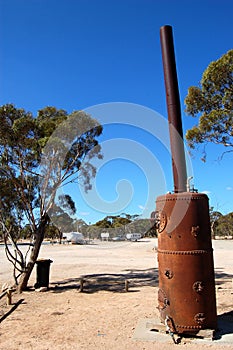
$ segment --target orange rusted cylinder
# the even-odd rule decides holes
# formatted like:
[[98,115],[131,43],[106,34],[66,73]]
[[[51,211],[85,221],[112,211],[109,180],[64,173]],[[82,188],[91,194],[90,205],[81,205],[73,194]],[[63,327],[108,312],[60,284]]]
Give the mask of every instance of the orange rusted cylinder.
[[205,194],[188,192],[182,192],[182,193],[168,194],[160,196],[156,199],[156,206],[158,237],[159,292],[158,293],[158,307],[160,314],[162,323],[167,319],[171,320],[173,331],[179,334],[185,333],[190,334],[194,334],[203,329],[216,329],[217,323],[215,286],[213,258],[213,252],[211,239],[208,198]]

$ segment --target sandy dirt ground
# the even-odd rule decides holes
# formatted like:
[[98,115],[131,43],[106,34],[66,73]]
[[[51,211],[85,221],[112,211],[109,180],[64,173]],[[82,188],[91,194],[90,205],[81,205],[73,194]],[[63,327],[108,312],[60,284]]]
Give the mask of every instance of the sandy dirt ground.
[[[13,294],[13,305],[6,307],[6,298],[0,299],[0,316],[2,317],[0,327],[0,350],[23,350],[96,349],[125,349],[129,350],[134,349],[148,350],[153,349],[172,349],[177,346],[186,349],[220,349],[218,344],[194,344],[190,339],[178,345],[173,344],[171,337],[167,334],[167,340],[163,343],[156,341],[147,341],[135,340],[134,336],[135,328],[141,319],[152,319],[157,316],[158,268],[156,247],[157,239],[145,239],[140,242],[97,242],[91,245],[59,245],[43,244],[39,257],[53,260],[50,269],[50,289],[46,292],[36,292],[33,287],[36,281],[36,268],[33,272],[29,282],[30,290],[21,294]],[[233,311],[233,291],[232,287],[233,263],[233,241],[213,241],[216,279],[216,291],[218,315],[226,314]],[[0,286],[7,282],[12,285],[11,266],[5,257],[2,245],[0,251]],[[84,278],[84,291],[79,293],[80,278]],[[125,279],[129,280],[129,292],[125,291]],[[228,349],[233,349],[233,342],[223,346]],[[14,311],[10,312],[12,306]]]

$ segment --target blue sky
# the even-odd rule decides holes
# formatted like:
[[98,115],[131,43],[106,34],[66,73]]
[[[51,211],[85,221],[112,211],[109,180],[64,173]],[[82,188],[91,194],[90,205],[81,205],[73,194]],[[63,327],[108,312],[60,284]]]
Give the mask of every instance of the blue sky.
[[[104,132],[100,139],[106,157],[102,163],[95,162],[98,169],[93,192],[85,195],[80,187],[67,189],[75,198],[78,210],[78,217],[90,223],[102,218],[107,214],[123,212],[140,215],[147,217],[154,207],[156,196],[173,190],[170,155],[166,145],[167,136],[165,129],[159,130],[158,119],[167,117],[159,33],[160,27],[169,23],[173,28],[184,132],[197,122],[184,114],[184,102],[188,87],[199,83],[202,74],[210,62],[217,59],[231,49],[233,33],[232,24],[233,3],[229,0],[212,1],[100,0],[0,0],[0,104],[12,103],[36,114],[37,110],[49,105],[69,111],[84,109],[104,123]],[[193,176],[195,187],[208,193],[211,205],[223,213],[233,211],[232,191],[233,187],[231,154],[227,155],[220,161],[218,159],[222,151],[220,147],[210,145],[207,149],[208,153],[206,164],[200,162],[201,152],[193,152],[189,174]]]

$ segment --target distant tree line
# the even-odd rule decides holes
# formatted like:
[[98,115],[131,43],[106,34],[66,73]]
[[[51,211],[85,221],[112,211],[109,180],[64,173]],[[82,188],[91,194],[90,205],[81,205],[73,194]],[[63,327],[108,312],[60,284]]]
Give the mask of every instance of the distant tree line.
[[214,240],[216,237],[225,238],[233,238],[233,212],[229,213],[225,215],[222,214],[218,211],[214,211],[212,206],[210,209],[211,233],[212,237]]
[[[157,232],[152,226],[150,219],[143,219],[137,214],[134,215],[126,214],[107,216],[103,219],[93,224],[88,225],[84,220],[74,218],[57,206],[54,212],[54,222],[52,216],[50,223],[46,226],[44,236],[45,239],[53,240],[61,242],[64,233],[73,232],[81,232],[85,238],[93,239],[97,239],[101,238],[101,232],[109,232],[110,237],[121,236],[134,232],[141,233],[142,236],[147,237],[153,237],[157,236]],[[16,228],[13,236],[16,241],[24,239],[31,239],[31,226],[27,224],[23,227]],[[3,241],[3,233],[0,228],[0,236]]]
[[92,236],[97,232],[99,237],[101,232],[109,232],[110,237],[119,236],[124,236],[128,233],[141,233],[142,237],[146,237],[151,236],[149,237],[157,236],[157,232],[153,227],[150,219],[142,218],[137,214],[129,215],[131,214],[121,213],[120,215],[108,216],[92,225]]
[[[54,214],[56,217],[56,225],[52,221],[46,226],[45,233],[45,239],[61,242],[63,234],[69,232],[81,232],[86,239],[100,239],[103,232],[108,232],[111,238],[118,236],[123,236],[129,233],[140,233],[144,237],[157,237],[157,232],[150,220],[145,218],[143,220],[138,214],[132,215],[123,213],[119,215],[115,215],[107,216],[103,219],[93,224],[87,224],[84,220],[73,218],[66,212],[64,212],[61,208],[57,208]],[[233,238],[233,212],[224,215],[218,211],[214,211],[214,207],[210,207],[210,213],[211,233],[213,240],[217,237],[224,238]],[[28,224],[23,227],[15,227],[14,232],[14,237],[16,241],[23,239],[31,239],[31,226]],[[3,240],[3,233],[0,228],[0,239]]]

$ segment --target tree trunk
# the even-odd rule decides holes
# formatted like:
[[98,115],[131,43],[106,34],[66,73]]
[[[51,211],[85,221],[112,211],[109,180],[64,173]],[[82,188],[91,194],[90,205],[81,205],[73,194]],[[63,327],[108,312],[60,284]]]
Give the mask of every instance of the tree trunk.
[[214,225],[215,227],[215,222],[212,222],[211,225],[211,233],[212,239],[216,240],[214,239],[216,239],[215,234],[215,229]]
[[58,227],[59,235],[59,244],[61,244],[62,243],[63,233]]
[[40,248],[44,238],[45,229],[47,224],[49,221],[49,217],[46,213],[41,219],[40,223],[35,233],[35,238],[34,245],[31,251],[28,263],[25,270],[20,277],[19,284],[17,288],[17,289],[20,293],[25,290],[27,289],[27,285],[33,269],[39,254]]

